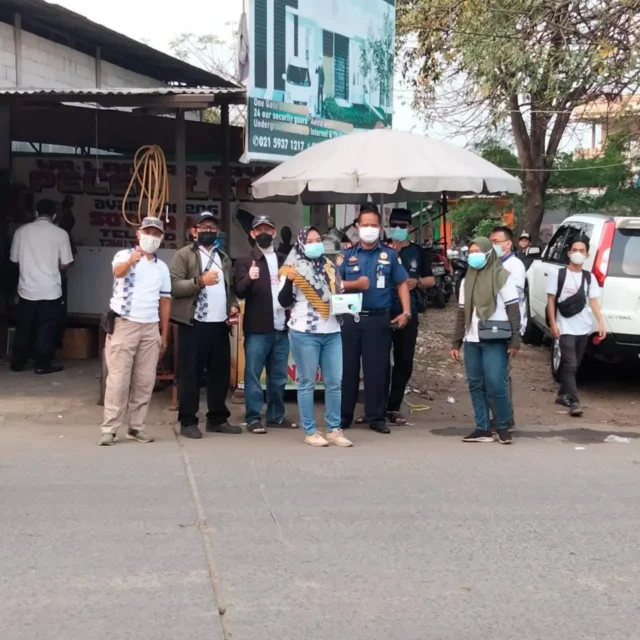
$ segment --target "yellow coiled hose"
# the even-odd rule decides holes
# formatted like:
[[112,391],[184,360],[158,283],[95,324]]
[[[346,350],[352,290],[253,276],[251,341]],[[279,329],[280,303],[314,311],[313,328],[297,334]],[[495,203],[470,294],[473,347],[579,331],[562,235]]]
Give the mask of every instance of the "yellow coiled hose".
[[[169,188],[168,173],[165,155],[160,147],[155,145],[147,145],[138,149],[134,157],[133,174],[123,200],[122,209],[123,217],[128,224],[134,226],[139,226],[144,217],[151,216],[160,218],[169,199]],[[127,214],[127,201],[132,193],[138,197],[137,214],[137,221],[130,220]],[[145,210],[143,201],[147,201]]]

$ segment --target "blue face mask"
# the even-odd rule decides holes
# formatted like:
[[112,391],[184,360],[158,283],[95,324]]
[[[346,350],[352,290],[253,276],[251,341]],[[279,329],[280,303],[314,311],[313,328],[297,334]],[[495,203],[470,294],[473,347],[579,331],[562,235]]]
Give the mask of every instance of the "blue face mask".
[[400,242],[404,242],[408,237],[408,229],[406,228],[395,227],[391,227],[388,234],[390,238],[394,241]]
[[493,244],[493,249],[495,252],[498,258],[502,258],[505,254],[505,250],[501,244]]
[[313,243],[305,244],[304,249],[305,255],[310,259],[317,259],[321,257],[324,253],[324,247],[323,243],[319,242],[317,243]]
[[468,264],[470,268],[477,269],[481,269],[485,267],[487,263],[487,256],[483,253],[471,253],[468,257]]

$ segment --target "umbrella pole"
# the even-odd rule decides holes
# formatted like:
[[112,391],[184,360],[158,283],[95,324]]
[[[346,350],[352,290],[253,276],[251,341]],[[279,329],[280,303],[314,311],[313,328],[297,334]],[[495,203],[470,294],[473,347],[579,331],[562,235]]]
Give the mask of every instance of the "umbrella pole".
[[448,203],[447,196],[445,192],[443,192],[441,202],[441,213],[443,229],[444,245],[444,255],[447,256],[447,218],[446,216],[448,208]]
[[418,236],[419,240],[419,244],[422,245],[423,241],[423,237],[424,215],[424,202],[422,201],[420,202],[419,217],[419,234]]

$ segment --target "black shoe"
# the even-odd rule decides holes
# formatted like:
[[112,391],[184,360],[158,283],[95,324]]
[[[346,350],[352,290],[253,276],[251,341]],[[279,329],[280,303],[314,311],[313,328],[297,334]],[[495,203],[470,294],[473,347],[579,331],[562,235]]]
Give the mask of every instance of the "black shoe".
[[371,426],[370,424],[370,429],[380,434],[390,434],[391,432],[390,428],[388,426],[384,425],[378,425],[372,424]]
[[489,443],[494,441],[490,431],[477,429],[467,436],[462,438],[462,442],[479,443]]
[[19,365],[11,364],[10,366],[10,370],[13,372],[22,372],[25,370],[25,366],[23,365]]
[[573,417],[580,417],[583,415],[583,411],[580,406],[579,403],[575,402],[570,405],[569,412],[569,414]]
[[207,423],[206,428],[207,433],[215,433],[230,434],[237,435],[242,433],[242,429],[240,427],[231,425],[227,422],[219,424],[213,424]]
[[569,397],[565,394],[561,395],[558,395],[555,401],[555,403],[561,406],[568,407],[572,406]]
[[41,367],[35,367],[35,373],[39,375],[47,375],[62,372],[64,368],[60,365],[48,365]]
[[499,444],[508,445],[512,444],[512,434],[508,429],[498,430],[498,441],[501,443]]
[[201,431],[197,425],[181,425],[181,429],[180,432],[183,437],[193,439],[200,439],[203,437]]

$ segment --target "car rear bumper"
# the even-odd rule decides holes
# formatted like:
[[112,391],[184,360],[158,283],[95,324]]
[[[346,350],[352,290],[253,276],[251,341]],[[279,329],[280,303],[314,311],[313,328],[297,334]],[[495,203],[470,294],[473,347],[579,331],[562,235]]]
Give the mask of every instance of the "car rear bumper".
[[595,334],[590,339],[588,349],[588,353],[594,357],[606,361],[612,362],[631,361],[640,363],[640,335],[614,334],[608,334],[605,340],[598,343],[597,338]]

